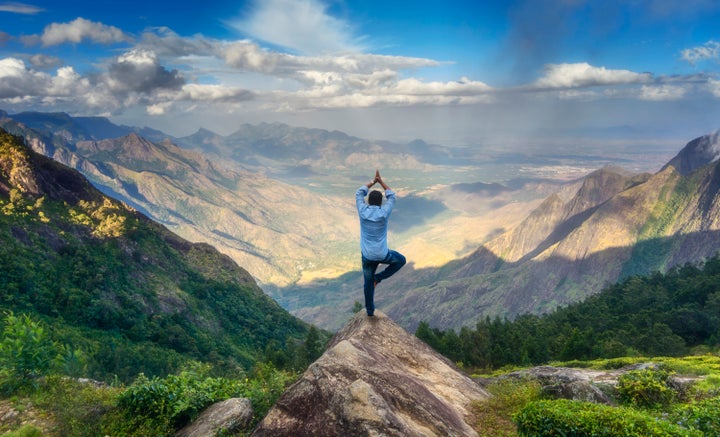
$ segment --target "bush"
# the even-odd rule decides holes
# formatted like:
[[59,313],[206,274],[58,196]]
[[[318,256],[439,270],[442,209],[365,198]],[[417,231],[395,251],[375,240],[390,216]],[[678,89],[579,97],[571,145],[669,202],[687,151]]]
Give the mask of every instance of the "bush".
[[52,418],[54,435],[81,437],[93,437],[106,434],[100,432],[96,427],[87,424],[101,424],[109,414],[116,410],[117,397],[121,389],[98,383],[90,380],[82,382],[77,379],[54,375],[46,378],[40,388],[32,397],[32,402],[40,408],[48,412]]
[[8,432],[2,435],[4,437],[43,437],[42,431],[35,427],[27,424],[14,431]]
[[159,426],[168,427],[180,427],[196,418],[204,408],[215,402],[239,395],[241,391],[240,381],[219,378],[205,377],[203,368],[182,372],[178,375],[170,375],[163,379],[157,378],[148,379],[145,375],[141,374],[132,385],[121,394],[118,400],[118,406],[131,418],[143,417],[153,421],[157,421]]
[[688,437],[703,436],[702,432],[685,428],[653,417],[636,410],[612,407],[604,405],[563,400],[545,401],[529,403],[515,418],[518,428],[518,435],[524,437],[569,436],[578,437],[614,437],[618,436],[633,437]]
[[693,404],[680,406],[673,416],[673,421],[690,429],[698,430],[709,436],[716,436],[720,435],[720,397],[709,399]]
[[635,407],[646,408],[656,408],[665,407],[671,404],[677,398],[677,392],[670,384],[671,373],[661,368],[650,368],[646,369],[627,372],[619,377],[617,386],[618,394],[622,403]]
[[33,320],[27,315],[16,316],[11,312],[6,312],[4,319],[3,337],[0,343],[0,387],[2,391],[9,394],[24,388],[37,388],[37,378],[49,374],[51,369],[59,363],[62,347],[52,340],[44,327],[40,322]]
[[142,374],[118,398],[118,407],[123,419],[122,429],[114,428],[112,433],[127,435],[166,435],[195,419],[207,407],[216,402],[235,397],[249,398],[253,408],[253,426],[264,416],[289,384],[295,379],[295,375],[277,370],[267,365],[259,365],[252,378],[234,379],[208,377],[209,367],[197,364],[193,369],[163,378],[148,378]]

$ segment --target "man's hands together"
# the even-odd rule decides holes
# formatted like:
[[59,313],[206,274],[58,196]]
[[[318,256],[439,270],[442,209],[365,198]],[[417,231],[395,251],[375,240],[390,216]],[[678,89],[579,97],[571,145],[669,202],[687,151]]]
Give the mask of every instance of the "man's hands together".
[[386,184],[384,182],[381,176],[380,175],[379,170],[376,169],[376,172],[374,177],[367,185],[368,189],[369,188],[378,183],[381,185],[384,190],[387,190],[391,188]]

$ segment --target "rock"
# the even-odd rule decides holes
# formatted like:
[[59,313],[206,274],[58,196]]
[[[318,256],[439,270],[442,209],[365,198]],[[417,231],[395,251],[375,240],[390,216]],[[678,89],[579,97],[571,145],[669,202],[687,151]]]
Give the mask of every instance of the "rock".
[[251,404],[249,400],[244,398],[232,398],[221,402],[215,403],[202,412],[200,416],[192,423],[179,431],[174,435],[177,437],[215,437],[220,431],[231,433],[244,428],[248,425],[253,416],[253,412]]
[[[537,380],[542,386],[543,393],[551,397],[612,405],[616,404],[616,387],[620,376],[628,372],[633,371],[659,367],[656,363],[649,362],[626,366],[616,370],[603,371],[587,369],[580,369],[563,367],[541,366],[513,372],[496,378],[485,378],[477,381],[481,386],[486,387],[490,384],[501,379],[512,378]],[[675,391],[682,395],[687,392],[692,385],[702,377],[675,376],[670,376],[669,383]]]
[[614,404],[613,399],[605,392],[612,391],[617,381],[618,372],[609,372],[561,367],[539,366],[533,368],[512,372],[497,378],[491,378],[479,381],[480,385],[485,386],[499,379],[513,378],[520,379],[530,379],[537,380],[542,387],[543,392],[550,397],[607,404]]
[[341,330],[331,340],[325,353],[309,367],[299,380],[285,392],[254,432],[253,436],[471,436],[478,435],[467,422],[470,418],[469,406],[472,401],[487,399],[489,395],[451,362],[396,324],[383,313],[376,311],[374,317],[368,317],[362,310]]

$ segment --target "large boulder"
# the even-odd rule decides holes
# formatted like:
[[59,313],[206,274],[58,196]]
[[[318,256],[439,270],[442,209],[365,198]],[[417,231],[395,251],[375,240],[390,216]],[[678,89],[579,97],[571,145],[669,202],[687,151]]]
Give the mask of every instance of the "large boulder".
[[246,428],[253,416],[253,410],[250,401],[244,398],[233,398],[218,402],[205,409],[196,420],[176,433],[174,437],[215,437],[219,432],[230,433]]
[[468,423],[471,417],[469,407],[472,401],[488,399],[487,393],[452,363],[377,310],[374,317],[367,317],[362,310],[341,330],[331,340],[325,353],[309,367],[299,380],[285,392],[254,432],[253,436],[472,436],[478,435]]

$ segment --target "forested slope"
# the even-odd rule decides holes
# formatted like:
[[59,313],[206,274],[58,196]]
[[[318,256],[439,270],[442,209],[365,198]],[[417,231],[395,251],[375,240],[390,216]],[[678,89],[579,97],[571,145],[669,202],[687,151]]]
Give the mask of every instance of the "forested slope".
[[171,373],[189,360],[212,361],[215,365],[232,367],[253,365],[268,349],[284,354],[284,346],[304,337],[309,327],[288,313],[263,293],[246,271],[208,245],[189,243],[125,205],[103,195],[77,172],[36,153],[24,145],[22,139],[0,130],[0,310],[29,314],[42,318],[52,327],[55,338],[83,352],[86,374],[97,378],[132,377],[141,371],[149,375]]
[[672,269],[665,274],[657,273],[646,276],[634,276],[607,288],[581,302],[564,307],[546,315],[523,315],[512,321],[498,318],[481,320],[474,328],[463,328],[459,331],[431,329],[427,323],[421,323],[416,332],[417,336],[451,359],[473,366],[488,368],[497,368],[507,365],[531,365],[544,364],[554,360],[582,360],[628,356],[681,356],[698,347],[717,347],[720,343],[720,257],[715,256],[699,266],[689,264]]

